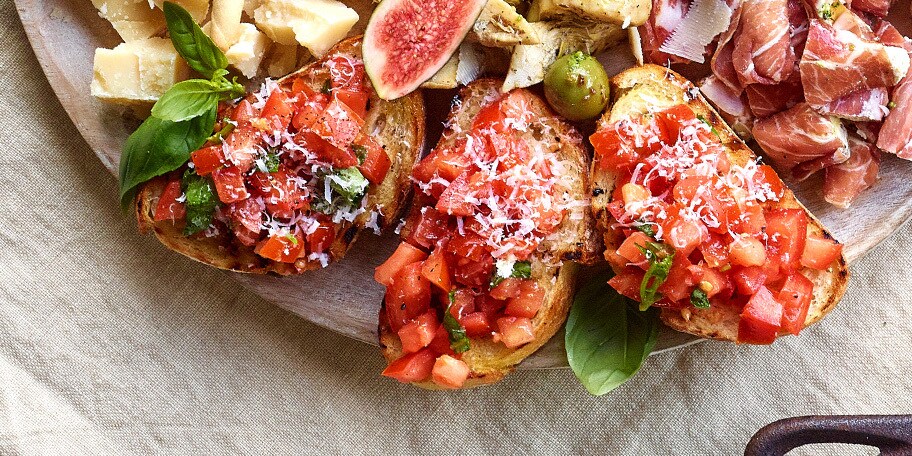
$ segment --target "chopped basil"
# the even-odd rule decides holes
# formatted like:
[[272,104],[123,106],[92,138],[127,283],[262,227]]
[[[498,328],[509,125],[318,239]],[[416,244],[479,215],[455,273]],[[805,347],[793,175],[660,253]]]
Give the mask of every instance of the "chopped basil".
[[694,307],[703,309],[710,308],[710,303],[708,299],[707,295],[701,288],[697,288],[693,290],[691,295],[690,302]]
[[637,246],[644,254],[649,263],[649,267],[646,272],[640,286],[640,310],[644,311],[649,308],[662,297],[657,291],[667,278],[673,262],[674,256],[674,252],[663,244],[648,242],[646,246]]
[[327,79],[328,80],[325,80],[320,91],[324,94],[330,94],[332,90],[332,85],[331,80]]
[[272,173],[277,172],[280,164],[280,158],[278,154],[270,152],[265,154],[264,161],[265,166],[267,172]]
[[352,148],[358,158],[359,164],[363,164],[367,157],[368,151],[366,147],[362,145],[354,144]]
[[652,223],[648,222],[642,222],[641,220],[640,224],[633,227],[638,230],[651,237],[655,237],[655,230]]
[[705,117],[701,115],[698,115],[695,117],[710,127],[711,132],[721,139],[721,137],[719,133],[716,128],[712,125],[712,123],[708,121]]
[[210,179],[202,177],[189,170],[183,176],[182,186],[186,197],[186,226],[184,230],[184,235],[191,235],[207,229],[212,223],[214,211],[219,204],[219,201],[213,185]]
[[299,242],[298,238],[292,233],[289,233],[285,236],[288,241],[292,243],[293,246],[297,246]]
[[222,119],[223,125],[222,129],[207,138],[206,142],[219,143],[223,142],[223,139],[232,133],[236,126],[228,120],[230,119]]
[[[514,263],[510,278],[527,279],[531,278],[532,274],[531,267],[531,263],[527,261],[518,261]],[[490,286],[491,290],[501,283],[506,277],[501,277],[495,272],[491,280]]]
[[330,182],[331,189],[342,196],[350,205],[354,206],[358,205],[364,196],[369,186],[369,182],[356,167],[351,167],[335,171],[333,174],[326,177]]
[[443,321],[444,328],[447,330],[451,348],[455,353],[464,353],[470,349],[470,341],[466,333],[465,329],[457,319],[452,315],[451,310],[452,306],[455,302],[455,297],[456,293],[455,290],[450,292],[448,296],[449,300],[449,304],[444,312]]

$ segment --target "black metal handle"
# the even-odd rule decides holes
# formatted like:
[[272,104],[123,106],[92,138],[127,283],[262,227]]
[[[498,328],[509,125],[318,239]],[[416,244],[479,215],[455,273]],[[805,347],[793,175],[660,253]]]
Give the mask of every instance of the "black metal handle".
[[770,424],[761,429],[752,437],[745,450],[745,456],[782,456],[793,449],[807,444],[824,443],[839,443],[856,444],[877,447],[883,456],[912,456],[912,415],[895,415],[891,416],[869,415],[856,415],[854,416],[811,416],[783,419]]

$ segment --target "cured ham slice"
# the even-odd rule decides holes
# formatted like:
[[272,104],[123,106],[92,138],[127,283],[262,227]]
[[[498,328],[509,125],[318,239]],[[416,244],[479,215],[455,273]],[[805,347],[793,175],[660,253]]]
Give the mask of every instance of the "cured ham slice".
[[897,84],[908,71],[910,62],[909,56],[904,49],[862,39],[853,33],[843,30],[838,30],[820,20],[812,19],[806,47],[800,62],[800,73],[804,89],[806,101],[816,108],[820,108],[834,101],[856,92],[868,89],[892,87]]
[[745,97],[740,93],[732,89],[716,77],[711,75],[701,81],[699,86],[702,93],[719,112],[723,118],[735,131],[742,139],[749,140],[751,136],[751,131],[754,121],[754,117],[746,102]]
[[717,47],[710,64],[713,75],[722,83],[734,91],[740,92],[742,87],[738,78],[738,74],[733,63],[733,56],[734,44],[732,40],[739,27],[742,8],[737,8],[733,14],[729,25],[729,29],[720,36],[717,43]]
[[763,118],[785,110],[804,100],[804,95],[799,73],[793,73],[792,77],[787,80],[774,85],[766,85],[756,84],[748,86],[745,90],[749,106],[754,115],[759,118]]
[[912,159],[912,68],[909,73],[903,81],[893,90],[892,97],[893,106],[886,118],[881,129],[876,143],[877,147],[886,152],[894,154],[905,159]]
[[879,150],[872,144],[854,135],[849,136],[849,146],[851,151],[850,158],[843,163],[826,168],[824,180],[824,197],[827,202],[842,208],[848,208],[853,200],[863,191],[873,185],[877,178],[881,156]]
[[838,119],[820,115],[809,104],[802,102],[787,110],[756,122],[752,131],[755,139],[773,163],[782,169],[790,170],[803,163],[818,160],[829,160],[828,163],[837,163],[848,158],[849,153],[846,129]]
[[663,65],[673,63],[685,63],[687,59],[666,53],[659,50],[662,44],[666,42],[676,28],[680,25],[690,6],[690,0],[653,0],[653,8],[648,21],[643,25],[637,28],[640,37],[644,62]]
[[851,8],[856,11],[866,12],[881,17],[886,17],[893,2],[893,0],[851,0]]
[[715,38],[728,29],[733,10],[722,0],[693,0],[691,6],[679,25],[674,30],[670,37],[663,43],[659,50],[697,63],[704,63],[707,52]]
[[831,102],[818,109],[821,114],[834,116],[849,120],[858,121],[881,121],[889,111],[887,107],[889,100],[889,94],[887,88],[879,88],[862,90],[853,93]]
[[739,32],[734,37],[733,43],[732,60],[742,86],[758,83],[765,84],[772,84],[788,79],[794,69],[797,58],[791,44],[791,29],[789,21],[783,19],[789,17],[789,9],[788,0],[746,0],[742,5]]

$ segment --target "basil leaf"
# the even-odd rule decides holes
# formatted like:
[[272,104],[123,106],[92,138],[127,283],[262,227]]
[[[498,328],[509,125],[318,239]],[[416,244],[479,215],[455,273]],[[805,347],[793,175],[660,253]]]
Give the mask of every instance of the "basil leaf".
[[206,142],[222,143],[224,139],[233,132],[235,128],[235,124],[228,121],[229,119],[225,118],[227,119],[223,119],[223,126],[221,130],[213,134],[206,139]]
[[163,6],[164,13],[170,37],[175,48],[191,68],[208,78],[212,80],[217,70],[225,69],[228,65],[228,61],[225,55],[203,31],[187,11],[177,4],[166,1]]
[[125,210],[132,202],[139,185],[151,179],[179,168],[189,160],[190,153],[201,147],[214,128],[216,111],[214,107],[201,116],[181,122],[173,122],[150,117],[129,137],[124,146],[120,164],[120,187],[121,205]]
[[634,227],[636,229],[651,237],[655,237],[655,230],[652,223],[646,222],[641,222],[641,224]]
[[352,149],[358,158],[359,164],[363,164],[366,159],[368,151],[366,147],[362,145],[352,144]]
[[568,363],[584,387],[592,394],[598,396],[606,394],[630,379],[640,368],[655,346],[658,335],[659,322],[657,309],[650,309],[645,312],[637,311],[634,302],[622,296],[607,284],[608,274],[599,274],[577,292],[566,323],[565,344]]
[[327,177],[330,181],[330,187],[344,198],[352,205],[357,205],[361,200],[365,194],[369,185],[369,182],[356,167],[351,167],[335,171],[332,175]]
[[186,226],[184,230],[184,235],[191,235],[207,229],[212,223],[213,213],[219,202],[214,186],[210,179],[202,177],[189,170],[183,176],[182,186],[186,195]]
[[710,308],[710,303],[707,295],[701,288],[697,288],[693,290],[691,296],[690,301],[693,306],[697,308]]
[[164,120],[179,122],[202,115],[217,106],[220,99],[220,86],[214,82],[198,79],[193,79],[180,82],[171,87],[154,105],[151,112],[152,116]]
[[661,299],[661,295],[657,293],[658,289],[666,280],[673,263],[674,253],[661,244],[648,242],[646,246],[637,246],[645,255],[650,265],[645,274],[640,286],[640,310],[644,311],[651,307],[655,302]]
[[466,334],[465,328],[461,324],[451,313],[451,308],[455,301],[455,290],[450,292],[448,296],[450,303],[444,311],[443,324],[448,333],[451,349],[457,353],[464,353],[470,349],[470,341]]
[[267,153],[264,158],[264,163],[267,172],[272,173],[277,172],[281,163],[280,156],[276,153]]
[[[512,278],[527,279],[531,278],[531,263],[527,261],[518,261],[514,263],[512,271],[509,277]],[[506,277],[500,276],[495,272],[491,280],[490,287],[492,289],[498,286]]]

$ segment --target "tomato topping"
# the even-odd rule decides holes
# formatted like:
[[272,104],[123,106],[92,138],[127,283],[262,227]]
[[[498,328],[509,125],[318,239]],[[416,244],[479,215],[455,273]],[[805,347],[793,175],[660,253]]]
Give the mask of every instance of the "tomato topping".
[[737,292],[743,295],[751,296],[755,293],[766,283],[767,275],[762,267],[754,266],[738,268],[732,270],[731,277]]
[[440,196],[435,208],[438,211],[455,216],[469,216],[473,215],[475,209],[475,205],[469,201],[468,196],[470,193],[470,189],[466,174],[462,174],[449,184]]
[[783,330],[797,336],[804,327],[809,309],[813,296],[813,283],[800,273],[794,273],[787,278],[778,296],[778,299],[784,306],[781,325]]
[[608,284],[622,295],[627,297],[636,301],[640,301],[640,286],[643,280],[645,273],[641,268],[627,266],[622,272],[617,274],[608,281]]
[[463,316],[460,321],[466,331],[467,336],[472,337],[482,337],[490,334],[492,329],[489,318],[487,313],[483,311],[476,311]]
[[247,172],[252,168],[258,154],[256,147],[259,142],[259,138],[257,130],[248,124],[244,125],[240,125],[230,134],[224,140],[222,149],[225,163],[230,165],[242,172]]
[[760,344],[764,345],[770,344],[775,340],[779,332],[783,315],[783,307],[766,287],[761,286],[757,293],[748,301],[741,314],[737,339],[737,343]]
[[294,137],[295,143],[312,152],[322,161],[330,164],[337,169],[342,169],[359,165],[358,159],[354,152],[349,148],[343,149],[338,148],[317,134],[309,130],[302,130]]
[[173,221],[185,219],[186,214],[186,209],[184,203],[177,201],[183,193],[180,180],[171,180],[165,187],[159,199],[154,216],[156,222],[169,220]]
[[443,250],[439,249],[435,249],[430,255],[424,263],[421,273],[429,282],[445,292],[449,292],[453,288],[449,268],[446,262]]
[[297,180],[285,170],[281,168],[275,173],[256,172],[249,179],[252,192],[262,197],[268,212],[274,216],[283,219],[292,218],[297,210],[309,209],[309,202],[299,188]]
[[819,270],[826,270],[836,261],[841,257],[843,246],[832,239],[827,239],[816,236],[808,236],[800,260],[801,264],[806,267]]
[[334,55],[328,59],[324,66],[329,69],[331,87],[334,92],[340,91],[365,92],[364,82],[365,78],[365,71],[363,61],[343,55]]
[[385,300],[385,304],[389,321],[394,331],[398,331],[403,325],[427,311],[430,305],[431,294],[430,283],[420,274],[423,263],[419,261],[403,267],[393,278],[387,289]]
[[803,209],[774,209],[766,212],[768,244],[773,252],[777,253],[781,262],[781,267],[788,272],[793,272],[800,268],[802,255],[804,251],[807,235],[808,219]]
[[766,248],[760,240],[749,236],[738,236],[729,246],[729,250],[731,262],[736,265],[745,266],[763,266],[766,262]]
[[210,174],[224,164],[224,159],[222,151],[222,145],[218,144],[205,147],[196,151],[191,154],[191,161],[193,162],[195,171],[198,175],[205,176]]
[[385,286],[390,286],[394,277],[407,265],[425,260],[428,256],[425,252],[413,246],[406,242],[401,242],[393,254],[382,264],[375,269],[374,279],[379,283]]
[[624,258],[628,262],[641,266],[645,269],[648,265],[646,262],[646,257],[643,251],[649,242],[654,242],[648,235],[638,231],[630,235],[621,245],[617,250],[617,254]]
[[391,166],[391,161],[386,151],[373,139],[366,136],[362,136],[354,144],[364,148],[364,158],[358,168],[364,176],[373,184],[381,184],[386,177]]
[[294,107],[290,102],[287,94],[282,89],[276,89],[269,96],[261,113],[261,117],[270,121],[273,128],[279,130],[286,130],[291,122],[294,111]]
[[368,102],[370,97],[368,93],[361,91],[354,91],[340,90],[334,92],[335,97],[351,109],[359,118],[364,119],[366,115]]
[[535,337],[532,322],[529,318],[510,316],[497,319],[496,323],[498,331],[495,335],[495,341],[500,340],[507,348],[514,349],[526,344],[535,340]]
[[222,202],[227,204],[246,199],[251,195],[246,190],[244,177],[241,171],[233,167],[219,168],[212,172],[212,178],[216,188],[219,198]]
[[276,234],[271,236],[265,241],[258,245],[256,252],[263,257],[277,262],[286,263],[294,263],[299,257],[304,248],[303,240],[297,235],[290,233]]
[[311,130],[337,149],[346,150],[358,137],[364,122],[361,117],[345,104],[334,98],[329,104],[317,120],[311,127]]
[[335,225],[328,220],[322,220],[312,233],[307,235],[307,241],[308,251],[312,253],[323,253],[329,251],[335,239],[336,229]]
[[431,207],[424,207],[419,212],[406,227],[407,231],[403,231],[403,236],[408,242],[428,249],[433,248],[440,241],[447,238],[449,234],[448,220],[446,215],[439,212],[435,209]]
[[504,311],[506,315],[529,318],[534,318],[543,304],[545,296],[545,291],[533,280],[522,280],[520,284],[517,296],[513,297],[508,300]]
[[521,285],[524,280],[515,278],[505,278],[490,291],[489,296],[494,299],[506,301],[507,300],[519,296],[521,289]]
[[434,352],[426,348],[417,352],[406,355],[390,363],[382,373],[383,376],[389,377],[397,380],[403,383],[407,383],[424,381],[430,377],[436,358]]
[[263,207],[254,200],[249,198],[226,206],[231,222],[233,231],[238,240],[241,244],[249,247],[256,245],[259,240],[262,229],[261,222],[262,224]]
[[681,301],[688,300],[692,292],[692,288],[695,284],[692,273],[688,269],[692,265],[688,258],[683,255],[675,255],[670,269],[667,278],[663,284],[659,286],[658,291],[665,297],[673,301]]
[[686,105],[677,105],[662,111],[656,112],[654,115],[658,127],[660,140],[664,143],[674,143],[679,137],[683,124],[693,121],[696,117],[692,109]]
[[435,313],[433,311],[429,311],[404,325],[397,333],[402,343],[402,349],[404,353],[414,353],[426,347],[431,343],[435,336],[439,323]]
[[298,94],[297,112],[293,117],[291,125],[297,130],[309,130],[318,120],[329,104],[329,97],[321,93],[313,93],[308,87],[310,94],[302,93]]
[[245,124],[249,122],[253,118],[256,116],[256,113],[250,102],[245,99],[240,101],[234,109],[231,118],[233,121],[239,124]]
[[432,381],[438,385],[447,388],[460,388],[465,384],[470,372],[468,365],[464,362],[447,355],[441,355],[435,362],[432,369]]

